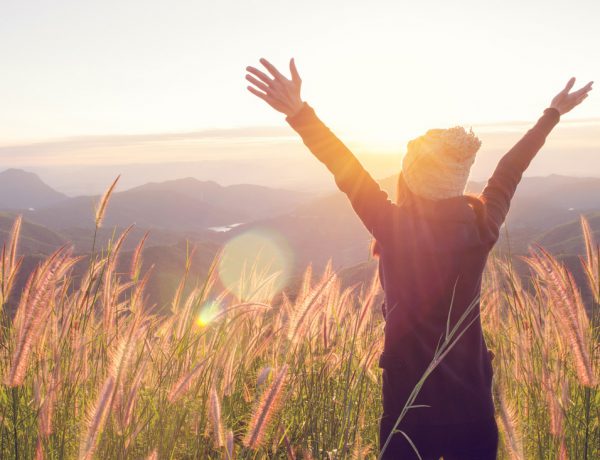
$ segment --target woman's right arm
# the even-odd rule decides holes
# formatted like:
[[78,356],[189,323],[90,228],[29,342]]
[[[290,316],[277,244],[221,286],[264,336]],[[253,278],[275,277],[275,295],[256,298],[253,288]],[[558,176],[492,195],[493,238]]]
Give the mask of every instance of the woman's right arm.
[[251,74],[246,76],[247,80],[254,85],[247,88],[254,94],[267,102],[270,106],[286,115],[286,120],[301,137],[304,143],[319,161],[323,163],[333,175],[338,188],[347,195],[354,210],[370,233],[378,240],[384,239],[390,228],[390,221],[395,205],[389,200],[387,195],[364,168],[353,154],[344,144],[317,116],[313,108],[300,98],[301,79],[292,59],[290,63],[292,79],[287,79],[267,60],[261,58],[261,62],[272,76],[269,76],[254,67],[248,67],[247,71]]
[[494,242],[498,238],[500,229],[505,220],[513,196],[524,172],[534,157],[544,144],[547,137],[559,121],[561,116],[568,112],[585,99],[592,87],[592,81],[578,91],[570,93],[575,81],[573,77],[565,87],[552,101],[550,107],[545,110],[543,115],[538,121],[512,149],[503,156],[481,195],[486,207],[487,220],[494,237]]

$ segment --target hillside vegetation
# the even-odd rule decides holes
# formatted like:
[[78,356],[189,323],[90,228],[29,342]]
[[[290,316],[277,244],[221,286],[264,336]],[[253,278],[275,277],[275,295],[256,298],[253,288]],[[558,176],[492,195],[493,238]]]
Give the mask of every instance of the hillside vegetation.
[[[344,288],[329,264],[321,274],[307,269],[293,301],[284,296],[272,302],[274,278],[249,267],[248,275],[239,279],[241,298],[218,288],[218,255],[201,284],[183,274],[167,315],[155,315],[146,306],[149,273],[141,269],[144,253],[141,241],[126,270],[116,268],[126,233],[101,250],[95,249],[82,280],[75,281],[71,272],[78,260],[66,246],[54,252],[33,272],[19,297],[18,309],[12,322],[3,313],[0,340],[0,458],[121,458],[125,459],[212,458],[376,458],[381,376],[376,362],[383,344],[383,321],[380,314],[378,279]],[[539,248],[526,259],[532,273],[533,290],[524,289],[509,260],[492,259],[485,278],[481,312],[488,345],[494,352],[494,382],[498,422],[502,431],[501,458],[554,458],[591,459],[600,457],[600,417],[598,325],[600,294],[600,252],[586,221],[582,220],[586,252],[580,260],[593,296],[589,316],[571,274],[550,254]],[[19,219],[2,253],[0,305],[5,305],[22,262],[18,255]],[[108,194],[98,208],[95,225],[100,226]],[[441,337],[450,351],[455,337]]]

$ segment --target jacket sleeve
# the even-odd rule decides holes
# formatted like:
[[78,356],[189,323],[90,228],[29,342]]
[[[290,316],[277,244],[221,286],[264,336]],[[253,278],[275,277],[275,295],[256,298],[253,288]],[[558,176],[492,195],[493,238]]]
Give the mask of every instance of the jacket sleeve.
[[529,130],[513,148],[502,157],[481,195],[486,207],[487,222],[494,237],[494,242],[498,238],[500,229],[509,210],[511,200],[521,179],[523,174],[536,154],[544,144],[547,136],[559,121],[560,115],[556,109],[548,108],[537,122],[535,126]]
[[319,160],[324,164],[333,175],[338,188],[347,195],[355,212],[372,235],[379,241],[389,228],[390,217],[395,205],[388,199],[388,195],[384,192],[351,152],[328,128],[316,115],[313,108],[305,102],[302,109],[292,116],[288,116],[286,120],[290,125],[301,137],[304,143],[315,156]]

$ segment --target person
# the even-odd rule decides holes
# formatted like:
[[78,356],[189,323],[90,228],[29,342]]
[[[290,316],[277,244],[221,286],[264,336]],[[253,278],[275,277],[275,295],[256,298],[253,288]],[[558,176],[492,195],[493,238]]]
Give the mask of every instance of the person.
[[[375,250],[379,258],[379,274],[384,293],[385,321],[384,348],[379,361],[382,372],[383,413],[380,422],[380,458],[407,459],[419,458],[470,459],[484,460],[497,458],[498,431],[494,416],[491,353],[486,346],[479,317],[479,297],[483,272],[490,251],[497,241],[514,193],[522,175],[561,117],[583,101],[592,89],[592,81],[577,91],[572,91],[576,79],[571,79],[525,136],[503,156],[481,194],[475,198],[464,193],[470,169],[481,143],[476,136],[460,127],[432,130],[409,142],[398,180],[398,195],[394,204],[351,152],[316,115],[314,109],[301,98],[301,79],[293,58],[290,62],[291,79],[285,76],[266,59],[260,59],[268,74],[252,66],[246,67],[249,91],[283,114],[308,148],[331,172],[339,189],[347,195],[354,210],[375,240]],[[440,342],[461,317],[466,319],[460,337],[423,383],[411,409],[398,419],[413,389],[432,361]]]

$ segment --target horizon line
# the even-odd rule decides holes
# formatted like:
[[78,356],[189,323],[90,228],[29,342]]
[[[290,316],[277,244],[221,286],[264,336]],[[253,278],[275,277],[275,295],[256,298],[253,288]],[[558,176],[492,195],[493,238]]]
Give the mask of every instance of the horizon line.
[[[214,127],[194,130],[136,133],[126,133],[86,134],[70,136],[62,136],[16,141],[0,142],[0,151],[11,148],[20,148],[77,144],[84,146],[103,144],[114,144],[112,145],[152,142],[162,142],[186,140],[218,140],[243,139],[264,140],[279,139],[277,140],[296,139],[296,136],[291,127],[284,125],[280,126],[268,125],[244,125],[218,128]],[[516,127],[523,127],[533,124],[535,120],[513,120],[500,122],[483,122],[471,124],[463,123],[462,126],[469,126],[481,129],[485,132],[494,132],[511,131]],[[570,120],[561,120],[561,125],[566,125],[570,127],[585,126],[600,124],[600,117],[589,117]]]

